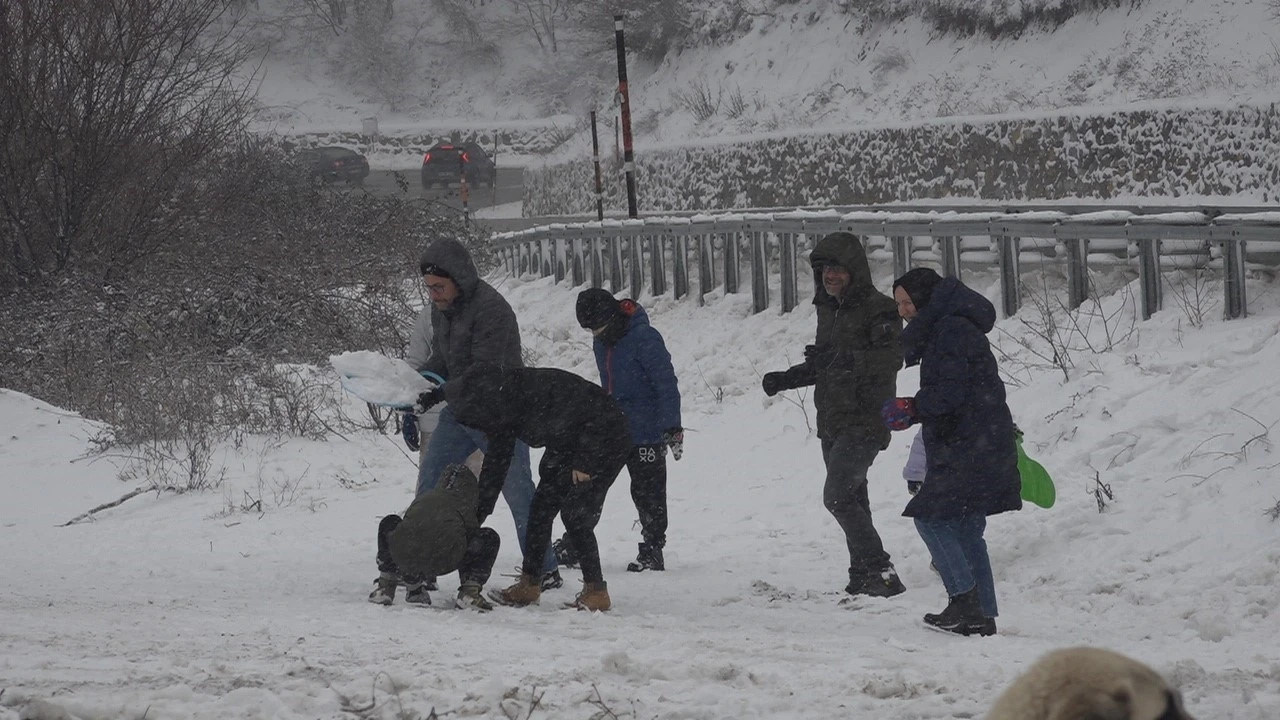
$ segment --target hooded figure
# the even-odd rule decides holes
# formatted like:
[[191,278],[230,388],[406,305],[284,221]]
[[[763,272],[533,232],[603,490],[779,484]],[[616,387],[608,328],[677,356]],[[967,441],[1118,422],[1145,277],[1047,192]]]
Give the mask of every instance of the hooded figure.
[[913,519],[946,589],[950,601],[941,613],[924,615],[925,624],[960,635],[993,635],[996,631],[997,601],[989,554],[984,537],[987,516],[1022,507],[1014,429],[998,367],[985,335],[993,329],[997,313],[990,301],[955,278],[943,278],[931,269],[916,269],[894,282],[894,293],[900,313],[910,321],[900,336],[907,365],[920,365],[920,387],[915,397],[887,400],[882,411],[885,424],[899,430],[921,422],[920,436],[926,451],[925,480],[902,512]]
[[495,530],[481,527],[479,513],[479,486],[476,475],[464,464],[449,465],[435,487],[417,496],[402,516],[393,515],[385,516],[379,524],[377,562],[380,573],[368,600],[377,604],[389,605],[393,603],[398,584],[407,586],[406,602],[416,604],[431,604],[427,579],[457,571],[461,582],[455,605],[484,611],[492,608],[480,591],[489,577],[500,546],[500,539]]
[[479,513],[481,520],[491,513],[517,441],[545,449],[539,467],[539,481],[532,501],[521,575],[517,584],[490,596],[506,605],[527,605],[537,602],[541,594],[539,579],[543,555],[550,550],[553,519],[559,514],[580,556],[584,589],[570,606],[592,610],[608,610],[611,602],[604,581],[594,529],[599,520],[606,495],[632,449],[626,418],[616,403],[598,385],[566,371],[548,368],[517,368],[509,370],[480,363],[444,386],[445,396],[460,423],[488,434],[489,443],[479,480],[480,488]]
[[910,517],[944,517],[978,513],[989,515],[1022,508],[1013,421],[1006,400],[1005,388],[986,336],[994,327],[996,312],[990,301],[955,278],[941,278],[930,270],[937,281],[921,281],[914,269],[894,284],[909,292],[918,313],[900,336],[907,366],[920,365],[920,388],[915,397],[915,408],[927,454],[927,474],[921,489],[906,506],[903,515]]
[[894,301],[875,288],[864,248],[856,236],[841,231],[824,236],[809,256],[814,273],[817,320],[815,343],[805,348],[805,361],[784,371],[766,373],[762,380],[763,391],[771,396],[781,391],[814,384],[813,400],[817,410],[817,429],[827,473],[823,491],[824,505],[838,521],[845,536],[850,559],[847,593],[893,596],[905,590],[873,525],[867,487],[867,472],[879,452],[888,446],[890,435],[880,419],[880,407],[895,394],[897,372],[903,363],[898,338],[902,326]]

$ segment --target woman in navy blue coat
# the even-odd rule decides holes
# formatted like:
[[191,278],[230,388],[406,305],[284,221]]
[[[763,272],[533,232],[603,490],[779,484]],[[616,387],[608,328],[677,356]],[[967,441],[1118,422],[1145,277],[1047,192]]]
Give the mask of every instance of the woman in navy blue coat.
[[900,431],[919,421],[927,454],[927,477],[902,514],[913,518],[942,578],[950,599],[943,613],[925,615],[926,624],[963,635],[991,635],[996,631],[997,603],[989,557],[983,536],[987,516],[1021,508],[1020,487],[1013,423],[995,358],[985,335],[993,328],[997,313],[990,301],[955,278],[943,278],[931,269],[921,268],[910,271],[894,282],[894,294],[901,316],[909,322],[901,336],[906,366],[920,365],[920,388],[915,397],[890,400],[882,411],[887,426]]

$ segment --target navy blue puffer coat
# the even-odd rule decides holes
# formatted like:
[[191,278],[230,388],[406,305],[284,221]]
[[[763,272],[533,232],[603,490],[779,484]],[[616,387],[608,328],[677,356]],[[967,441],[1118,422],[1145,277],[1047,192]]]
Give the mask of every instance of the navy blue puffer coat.
[[663,431],[681,427],[681,399],[670,355],[658,330],[652,327],[643,308],[631,300],[624,300],[619,304],[626,323],[625,333],[611,346],[597,337],[592,344],[603,387],[622,409],[627,417],[634,445],[661,444]]
[[901,339],[907,366],[920,364],[920,388],[915,397],[918,418],[922,425],[928,470],[922,488],[908,503],[903,514],[909,517],[940,518],[974,514],[990,515],[1022,508],[1013,423],[1005,392],[986,334],[993,329],[997,313],[990,301],[955,278],[944,278],[934,289],[927,304],[902,332]]

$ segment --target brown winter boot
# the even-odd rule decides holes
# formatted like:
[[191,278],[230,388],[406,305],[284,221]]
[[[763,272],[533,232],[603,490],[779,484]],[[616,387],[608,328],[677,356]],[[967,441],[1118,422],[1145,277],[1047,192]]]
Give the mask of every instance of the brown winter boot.
[[538,603],[541,595],[541,585],[540,578],[522,573],[516,583],[504,589],[490,591],[489,596],[493,601],[502,605],[520,607]]
[[602,581],[597,583],[586,582],[582,591],[578,593],[573,602],[564,604],[566,607],[580,610],[597,611],[602,612],[611,609],[611,600],[607,590],[607,583]]

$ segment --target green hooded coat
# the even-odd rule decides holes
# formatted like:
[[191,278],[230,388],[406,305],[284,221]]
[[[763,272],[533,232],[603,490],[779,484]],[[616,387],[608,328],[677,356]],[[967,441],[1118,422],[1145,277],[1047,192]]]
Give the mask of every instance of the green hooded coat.
[[[859,435],[868,443],[881,448],[887,447],[890,435],[880,416],[881,405],[896,394],[896,375],[902,364],[902,351],[899,341],[902,325],[894,300],[875,289],[865,250],[857,236],[844,232],[836,232],[821,238],[810,256],[814,276],[817,323],[815,346],[825,350],[819,361],[809,360],[786,371],[788,385],[792,387],[815,386],[813,398],[817,411],[817,429],[819,437],[829,439],[851,434]],[[850,283],[842,297],[829,296],[822,284],[823,265],[842,265],[851,275]]]
[[409,576],[441,576],[454,572],[461,566],[469,539],[480,527],[477,514],[479,498],[479,483],[474,473],[463,465],[450,465],[446,469],[436,487],[419,495],[404,513],[401,523],[387,535],[388,546],[392,559],[401,572]]

